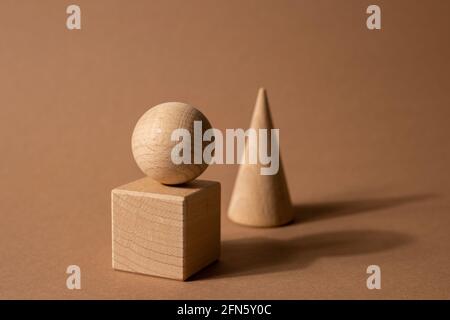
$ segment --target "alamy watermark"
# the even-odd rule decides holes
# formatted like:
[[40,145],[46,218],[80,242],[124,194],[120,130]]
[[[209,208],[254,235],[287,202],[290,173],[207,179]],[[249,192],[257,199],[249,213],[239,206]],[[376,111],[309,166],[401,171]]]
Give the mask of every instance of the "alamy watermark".
[[[193,144],[191,134],[189,130],[182,128],[175,129],[171,135],[171,140],[179,142],[173,148],[171,152],[171,159],[174,164],[199,164],[203,163],[212,164],[261,164],[260,175],[274,175],[278,173],[279,167],[279,129],[256,129],[250,128],[245,131],[242,129],[225,129],[225,150],[224,147],[224,136],[221,130],[213,128],[208,129],[203,132],[201,121],[194,121]],[[205,141],[210,143],[204,147],[202,146]],[[192,153],[192,144],[194,148]]]
[[381,288],[381,268],[377,265],[369,265],[366,270],[367,274],[371,275],[367,278],[366,285],[369,290],[371,290],[375,289],[380,290]]
[[81,288],[81,270],[79,266],[77,265],[69,265],[66,270],[66,273],[70,275],[66,278],[66,287],[70,290],[75,290],[73,289],[80,290]]

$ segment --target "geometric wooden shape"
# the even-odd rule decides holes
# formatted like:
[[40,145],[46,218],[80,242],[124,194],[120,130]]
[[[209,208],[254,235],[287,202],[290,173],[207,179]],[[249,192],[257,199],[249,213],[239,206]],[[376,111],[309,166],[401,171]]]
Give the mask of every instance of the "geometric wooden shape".
[[114,269],[180,280],[185,280],[196,272],[218,259],[220,252],[220,183],[212,181],[196,180],[186,184],[175,186],[169,186],[161,184],[148,177],[138,180],[112,190],[112,265]]
[[[260,169],[264,166],[260,163],[253,164],[246,162],[240,165],[230,201],[228,212],[228,216],[233,222],[247,226],[260,227],[274,227],[286,224],[293,220],[294,215],[287,183],[280,154],[279,159],[279,171],[273,175],[262,175]],[[270,130],[274,128],[272,118],[270,112],[268,99],[265,89],[261,88],[258,92],[257,100],[255,106],[250,127],[255,130],[266,129]],[[246,141],[245,148],[248,153],[250,145]],[[268,138],[269,143],[272,140]]]

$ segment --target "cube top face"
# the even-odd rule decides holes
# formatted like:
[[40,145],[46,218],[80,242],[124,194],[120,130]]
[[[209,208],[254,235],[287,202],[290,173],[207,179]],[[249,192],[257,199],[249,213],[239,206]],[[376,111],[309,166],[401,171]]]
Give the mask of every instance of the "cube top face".
[[184,280],[194,273],[217,259],[220,251],[220,183],[211,181],[194,181],[182,186],[165,186],[148,178],[144,178],[112,190],[112,214],[113,268],[120,270],[175,279]]
[[214,181],[200,180],[195,180],[185,184],[174,186],[170,186],[162,184],[148,177],[146,177],[114,189],[113,192],[118,192],[122,191],[128,193],[144,193],[148,196],[152,196],[169,199],[172,199],[176,201],[181,201],[190,196],[193,195],[201,190],[218,185],[220,188],[220,183]]

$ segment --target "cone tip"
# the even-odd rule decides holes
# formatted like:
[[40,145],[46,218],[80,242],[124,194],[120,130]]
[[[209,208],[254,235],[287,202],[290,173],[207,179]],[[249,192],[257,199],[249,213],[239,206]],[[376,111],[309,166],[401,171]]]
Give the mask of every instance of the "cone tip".
[[258,95],[266,96],[267,92],[267,91],[264,87],[260,87],[258,91]]
[[260,87],[258,91],[257,100],[257,105],[259,105],[261,107],[267,108],[268,100],[267,94],[267,90],[263,87]]

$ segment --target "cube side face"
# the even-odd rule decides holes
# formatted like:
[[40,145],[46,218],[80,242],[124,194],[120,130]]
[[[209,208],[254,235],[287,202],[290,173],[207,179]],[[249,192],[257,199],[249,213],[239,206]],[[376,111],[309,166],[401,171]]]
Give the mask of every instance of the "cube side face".
[[175,279],[184,280],[184,258],[185,252],[184,233],[185,227],[183,198],[173,199],[161,198],[154,194],[137,193],[129,192],[125,190],[115,189],[112,193],[112,252],[113,268],[119,270]]
[[218,259],[220,254],[220,229],[221,191],[220,184],[218,182],[190,196],[185,200],[186,204],[185,223],[185,234],[184,279],[186,279],[201,269]]

